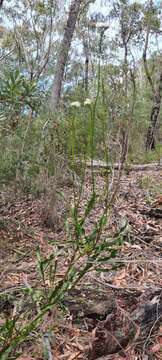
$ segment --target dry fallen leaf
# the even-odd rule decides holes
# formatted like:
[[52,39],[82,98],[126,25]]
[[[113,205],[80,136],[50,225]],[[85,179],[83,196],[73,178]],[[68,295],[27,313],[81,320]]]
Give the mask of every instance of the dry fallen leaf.
[[162,348],[162,336],[159,336],[158,338],[158,342],[161,346]]
[[159,334],[162,334],[162,326],[160,326],[159,329]]
[[80,351],[79,351],[75,353],[70,355],[70,358],[69,356],[68,360],[72,360],[77,359],[80,354]]
[[151,353],[155,353],[160,351],[161,347],[162,346],[158,343],[154,345],[153,345],[150,350]]

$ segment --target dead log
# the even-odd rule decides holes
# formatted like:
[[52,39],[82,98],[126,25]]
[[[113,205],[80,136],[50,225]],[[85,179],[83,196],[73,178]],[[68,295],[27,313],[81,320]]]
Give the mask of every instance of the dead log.
[[[148,171],[153,170],[158,171],[162,169],[162,165],[161,163],[157,163],[153,162],[155,163],[141,164],[125,164],[123,167],[124,170],[129,172],[132,171]],[[119,170],[121,166],[120,163],[115,163],[113,164],[104,162],[100,160],[93,160],[93,169],[102,170],[111,170],[111,169],[115,170]],[[91,168],[92,167],[92,163],[90,162],[91,161],[87,162],[87,168]]]

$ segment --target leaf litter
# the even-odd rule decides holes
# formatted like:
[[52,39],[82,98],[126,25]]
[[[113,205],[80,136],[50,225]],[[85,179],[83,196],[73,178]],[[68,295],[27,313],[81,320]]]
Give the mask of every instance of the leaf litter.
[[[77,287],[64,300],[65,312],[61,309],[55,309],[44,320],[39,333],[50,332],[50,349],[53,359],[65,359],[69,360],[80,359],[120,360],[125,359],[162,359],[162,236],[162,203],[161,199],[162,191],[159,184],[162,183],[162,172],[142,171],[123,175],[120,182],[120,189],[112,213],[110,220],[101,237],[108,238],[116,234],[123,226],[124,230],[123,236],[124,240],[117,257],[107,262],[102,262],[100,267],[87,274]],[[0,269],[1,273],[0,294],[12,293],[11,299],[20,294],[27,285],[39,284],[39,279],[35,254],[38,244],[45,256],[53,251],[55,242],[59,243],[61,252],[58,276],[62,277],[66,268],[67,250],[70,254],[64,229],[53,230],[44,225],[42,218],[43,201],[29,196],[23,196],[16,198],[11,190],[3,190],[0,194],[0,238],[1,246]],[[42,349],[42,336],[37,335],[34,340],[30,340],[28,344],[22,346],[22,356],[18,359],[44,360]],[[102,211],[102,198],[97,208],[93,210],[87,221],[86,228],[90,231]],[[0,307],[1,313],[11,314],[15,311],[13,301],[0,301]],[[86,184],[80,207],[81,213],[91,190],[91,183],[87,176]],[[104,185],[104,178],[99,173],[96,178],[98,198]],[[149,177],[151,186],[146,182]],[[66,195],[67,188],[63,189]]]

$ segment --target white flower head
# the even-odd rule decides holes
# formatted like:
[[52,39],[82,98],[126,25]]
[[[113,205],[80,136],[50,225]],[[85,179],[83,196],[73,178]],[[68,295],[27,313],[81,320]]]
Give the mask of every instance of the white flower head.
[[79,101],[73,101],[75,102],[71,102],[70,107],[74,107],[79,108],[81,105]]
[[95,27],[101,29],[101,28],[104,29],[108,29],[109,27],[109,23],[107,22],[98,22],[100,21],[96,22],[96,23]]
[[84,106],[91,106],[92,104],[92,100],[90,98],[86,98],[86,100],[84,102]]

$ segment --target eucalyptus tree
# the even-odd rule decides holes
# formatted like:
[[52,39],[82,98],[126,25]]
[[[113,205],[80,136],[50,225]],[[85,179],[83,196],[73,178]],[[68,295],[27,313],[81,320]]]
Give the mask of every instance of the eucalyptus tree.
[[125,153],[129,152],[128,151],[128,139],[130,140],[131,129],[133,122],[135,98],[136,94],[135,89],[136,89],[135,84],[135,75],[134,68],[135,70],[134,62],[135,64],[133,52],[137,45],[139,46],[140,37],[141,29],[141,13],[142,5],[138,1],[130,2],[126,0],[113,1],[113,8],[111,12],[111,16],[113,20],[116,24],[116,30],[114,36],[112,40],[112,46],[114,54],[114,60],[116,64],[120,67],[120,77],[119,81],[120,85],[120,110],[118,115],[119,119],[119,128],[121,135],[121,142],[125,142]]
[[[151,0],[144,4],[139,3],[136,1],[130,3],[128,0],[121,0],[114,3],[114,12],[119,21],[119,45],[120,49],[123,49],[123,84],[126,102],[126,106],[124,109],[126,117],[128,116],[129,120],[129,127],[131,127],[130,119],[133,115],[135,99],[132,102],[132,106],[127,106],[130,99],[130,85],[132,82],[134,96],[135,96],[137,68],[141,66],[139,61],[141,56],[143,60],[143,66],[147,82],[146,86],[149,84],[151,92],[152,109],[151,110],[149,125],[146,138],[146,149],[155,149],[155,137],[158,126],[158,122],[161,105],[162,74],[161,67],[161,56],[156,55],[156,60],[154,68],[150,68],[152,52],[157,50],[157,43],[161,43],[158,40],[161,34],[161,14],[162,14],[160,5],[156,4]],[[133,60],[135,50],[139,48],[139,56],[135,61]],[[134,67],[135,71],[133,74],[131,63],[135,63]],[[152,48],[150,47],[154,40]],[[143,86],[144,88],[144,81]]]
[[88,10],[88,7],[91,2],[95,2],[95,0],[72,0],[70,6],[68,15],[67,22],[64,29],[63,37],[57,57],[57,60],[55,70],[54,80],[53,84],[51,97],[50,102],[50,107],[52,111],[56,110],[59,104],[60,99],[63,80],[64,76],[65,68],[66,65],[68,60],[69,52],[71,46],[72,40],[74,33],[77,20],[80,10],[84,8],[85,6]]
[[107,15],[105,16],[99,12],[88,13],[86,8],[81,12],[78,23],[76,27],[76,37],[80,42],[82,46],[82,53],[83,75],[83,85],[85,96],[87,96],[91,87],[92,90],[92,79],[96,78],[98,58],[100,57],[102,51],[102,58],[106,52],[105,44],[103,40],[103,36],[102,37],[102,46],[100,46],[101,38],[101,32],[104,36],[104,34],[108,27]]
[[88,94],[89,82],[89,77],[90,59],[91,55],[90,44],[90,37],[89,20],[86,12],[82,17],[82,19],[79,23],[79,25],[77,28],[77,37],[81,40],[83,49],[84,65],[84,77],[83,82],[85,93]]
[[0,46],[0,57],[1,67],[0,71],[1,83],[1,96],[0,98],[1,108],[8,110],[10,114],[9,119],[12,114],[11,108],[13,108],[13,113],[26,110],[26,105],[32,111],[37,111],[46,95],[43,89],[48,79],[49,65],[53,60],[53,49],[57,43],[56,34],[57,21],[56,20],[56,14],[58,15],[59,10],[57,2],[53,0],[37,1],[31,0],[13,0],[12,5],[8,2],[3,2],[3,9],[2,18],[5,25],[5,29],[2,36]]
[[162,14],[160,6],[154,4],[152,0],[150,0],[148,3],[144,12],[143,25],[143,29],[145,37],[143,51],[143,61],[145,72],[146,77],[151,90],[152,98],[152,107],[150,117],[150,121],[149,126],[147,131],[146,142],[146,150],[153,150],[155,147],[155,138],[158,126],[160,110],[161,109],[162,93],[162,55],[161,52],[159,57],[156,51],[156,62],[154,62],[155,68],[153,72],[150,68],[151,61],[148,58],[148,52],[151,41],[153,37],[157,40],[155,41],[158,42],[158,38],[161,34],[161,16]]
[[58,53],[56,66],[55,71],[54,82],[53,84],[51,97],[50,106],[53,111],[58,107],[61,94],[61,91],[64,74],[65,68],[66,63],[67,63],[69,51],[71,46],[72,39],[75,28],[76,23],[80,8],[81,4],[83,0],[73,0],[70,5],[68,17],[66,25],[64,31],[64,33],[62,41],[59,52]]
[[[4,10],[4,14],[7,16],[10,27],[10,31],[8,31],[8,40],[10,40],[10,44],[14,44],[14,51],[18,61],[19,67],[24,67],[24,69],[30,79],[38,79],[42,74],[46,68],[50,55],[54,32],[55,30],[54,25],[54,21],[57,9],[57,4],[55,0],[38,1],[30,0],[22,0],[21,2],[18,0],[14,0],[13,7],[6,3]],[[9,47],[9,41],[8,44]]]

